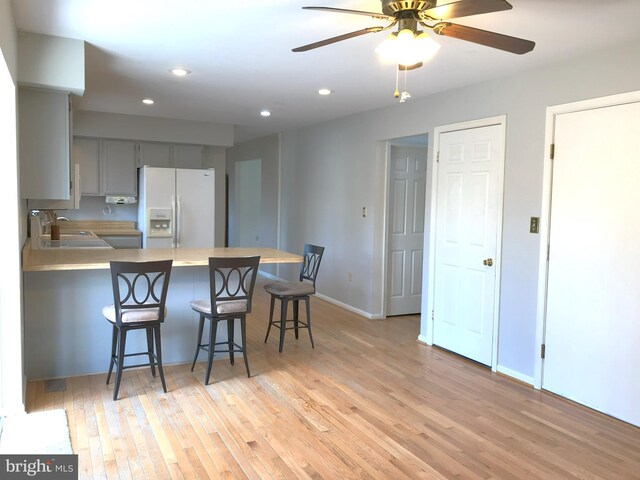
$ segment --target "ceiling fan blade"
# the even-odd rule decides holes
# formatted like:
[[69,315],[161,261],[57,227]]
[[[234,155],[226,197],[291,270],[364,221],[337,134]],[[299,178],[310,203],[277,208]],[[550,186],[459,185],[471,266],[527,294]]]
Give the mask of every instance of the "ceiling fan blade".
[[517,54],[523,54],[532,50],[535,46],[535,42],[519,38],[456,24],[445,22],[441,22],[433,26],[433,31],[437,34],[464,40],[494,48]]
[[424,20],[443,20],[500,11],[512,9],[512,6],[505,0],[461,0],[457,2],[442,5],[419,12],[420,18]]
[[345,40],[366,34],[378,32],[384,29],[384,27],[369,27],[364,29],[329,38],[321,41],[316,42],[292,49],[293,52],[302,52],[310,50]]
[[371,17],[375,19],[394,21],[395,17],[379,13],[363,11],[346,9],[337,8],[329,7],[315,7],[301,7],[304,9],[322,11],[334,12],[352,14],[362,15]]

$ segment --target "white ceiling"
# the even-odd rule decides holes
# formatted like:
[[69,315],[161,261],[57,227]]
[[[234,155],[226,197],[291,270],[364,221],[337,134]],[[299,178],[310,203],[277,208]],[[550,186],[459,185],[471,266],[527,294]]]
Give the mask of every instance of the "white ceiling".
[[[366,27],[386,24],[364,16],[301,10],[302,5],[324,6],[380,12],[379,0],[240,1],[200,0],[13,0],[16,24],[20,30],[86,40],[86,92],[78,103],[79,109],[217,122],[235,124],[236,142],[394,104],[395,67],[381,64],[373,50],[387,36],[385,32],[355,38],[304,53],[290,52],[295,47]],[[537,47],[530,53],[520,56],[458,40],[433,35],[442,46],[436,57],[422,68],[407,73],[408,90],[414,98],[499,77],[605,47],[640,40],[640,0],[510,0],[513,10],[459,19],[456,23],[491,30],[535,41]],[[168,70],[178,65],[193,71],[187,78],[175,78]],[[322,86],[335,91],[330,97],[321,97],[315,92]],[[152,97],[156,102],[152,107],[141,104],[142,97]],[[259,111],[267,107],[273,114],[270,118],[259,117]]]

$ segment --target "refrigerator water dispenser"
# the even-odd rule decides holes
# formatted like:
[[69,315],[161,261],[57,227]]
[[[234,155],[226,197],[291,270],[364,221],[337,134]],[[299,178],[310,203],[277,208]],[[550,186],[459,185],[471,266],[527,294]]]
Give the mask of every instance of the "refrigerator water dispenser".
[[172,208],[149,208],[147,217],[149,222],[148,229],[148,237],[172,237],[173,233],[172,220]]

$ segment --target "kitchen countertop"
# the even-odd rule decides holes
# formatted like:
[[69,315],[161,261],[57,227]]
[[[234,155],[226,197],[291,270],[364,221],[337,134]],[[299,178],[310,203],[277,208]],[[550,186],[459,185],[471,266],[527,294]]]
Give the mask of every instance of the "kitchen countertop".
[[152,261],[168,259],[173,259],[173,266],[208,266],[208,257],[214,257],[247,256],[260,255],[262,264],[279,263],[301,263],[303,258],[299,255],[271,248],[250,247],[208,248],[197,249],[191,248],[147,249],[55,249],[30,249],[30,239],[28,239],[23,249],[22,262],[22,269],[26,272],[50,271],[89,270],[110,269],[110,260],[121,261]]

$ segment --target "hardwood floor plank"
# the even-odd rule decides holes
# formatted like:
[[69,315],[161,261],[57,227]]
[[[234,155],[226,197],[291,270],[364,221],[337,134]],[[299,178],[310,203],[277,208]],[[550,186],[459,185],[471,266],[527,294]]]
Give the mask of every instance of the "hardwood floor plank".
[[241,357],[232,366],[224,355],[215,356],[210,386],[203,385],[205,361],[198,362],[193,373],[188,365],[165,365],[168,393],[163,392],[158,378],[153,378],[148,368],[128,370],[124,373],[118,402],[111,400],[113,384],[106,386],[104,374],[67,379],[66,392],[47,392],[43,382],[29,382],[26,396],[28,411],[66,408],[73,450],[79,454],[79,478],[187,479],[214,478],[259,480],[266,479],[495,479],[506,480],[541,479],[640,480],[640,429],[551,394],[534,389],[446,351],[418,343],[419,316],[407,316],[373,322],[314,297],[311,305],[316,348],[312,350],[306,330],[296,340],[292,331],[287,331],[283,352],[279,354],[277,333],[264,343],[270,299],[258,283],[254,300],[254,309],[247,322],[248,357],[253,377],[247,378]]

